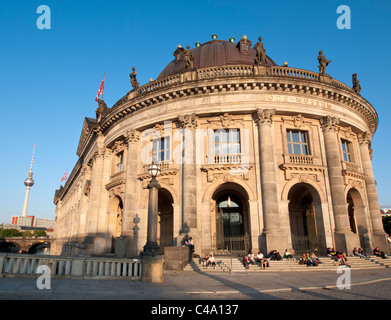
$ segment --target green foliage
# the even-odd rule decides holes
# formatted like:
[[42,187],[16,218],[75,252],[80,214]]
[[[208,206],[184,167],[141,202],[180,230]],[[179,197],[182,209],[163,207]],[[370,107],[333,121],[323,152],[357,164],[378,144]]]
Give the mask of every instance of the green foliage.
[[385,232],[389,235],[391,235],[391,216],[384,216],[382,220],[383,221],[383,225]]
[[21,235],[19,233],[18,230],[14,229],[3,229],[1,235],[2,233],[2,237],[17,237]]
[[38,237],[43,237],[47,235],[46,232],[47,231],[41,230],[36,230],[34,235]]

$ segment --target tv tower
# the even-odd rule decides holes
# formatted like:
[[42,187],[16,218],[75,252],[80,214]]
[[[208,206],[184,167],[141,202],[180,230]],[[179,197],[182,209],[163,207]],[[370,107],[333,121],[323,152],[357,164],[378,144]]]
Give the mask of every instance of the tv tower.
[[31,163],[30,170],[28,173],[28,175],[24,182],[24,183],[26,186],[26,191],[23,209],[22,215],[23,217],[27,217],[27,209],[29,196],[30,188],[34,185],[34,181],[32,177],[33,175],[32,169],[34,157],[35,149],[35,145],[34,143],[32,158]]

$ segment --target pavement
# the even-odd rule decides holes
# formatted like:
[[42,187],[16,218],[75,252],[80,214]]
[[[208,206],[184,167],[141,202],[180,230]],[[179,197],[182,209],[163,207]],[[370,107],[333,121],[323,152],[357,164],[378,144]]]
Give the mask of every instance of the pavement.
[[[331,299],[371,299],[376,300],[391,299],[391,268],[381,268],[368,270],[347,270],[341,273],[332,271],[278,272],[237,273],[182,271],[164,271],[163,283],[154,283],[126,280],[51,279],[47,284],[47,289],[38,289],[37,278],[0,278],[0,300],[132,300],[143,301],[216,300],[297,300],[318,298],[326,300]],[[366,290],[365,295],[360,294],[356,296],[352,292]],[[317,291],[322,292],[322,296],[309,294]],[[302,295],[306,292],[308,296]],[[330,296],[331,292],[336,294]]]

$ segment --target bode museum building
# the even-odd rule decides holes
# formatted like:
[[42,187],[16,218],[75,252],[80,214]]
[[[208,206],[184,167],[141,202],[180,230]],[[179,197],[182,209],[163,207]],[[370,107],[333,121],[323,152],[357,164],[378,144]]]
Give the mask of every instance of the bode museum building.
[[56,216],[54,254],[89,256],[115,255],[121,257],[138,257],[147,240],[150,174],[148,170],[153,162],[160,167],[158,195],[157,239],[161,252],[168,246],[179,246],[186,235],[192,237],[196,253],[201,254],[212,252],[216,255],[232,253],[293,249],[297,255],[310,250],[324,255],[329,246],[350,254],[354,247],[361,247],[368,252],[375,247],[387,250],[386,236],[383,228],[371,160],[371,141],[378,125],[378,116],[373,106],[360,95],[360,85],[354,73],[351,87],[325,73],[329,62],[321,50],[314,58],[319,60],[319,72],[308,71],[284,65],[279,66],[267,55],[260,36],[254,44],[245,36],[237,42],[232,38],[226,42],[213,35],[212,40],[203,44],[197,42],[194,48],[178,46],[173,54],[174,58],[161,72],[157,79],[143,85],[138,85],[135,67],[130,74],[131,90],[110,108],[99,98],[95,118],[85,118],[77,150],[78,160],[65,185],[55,192]]

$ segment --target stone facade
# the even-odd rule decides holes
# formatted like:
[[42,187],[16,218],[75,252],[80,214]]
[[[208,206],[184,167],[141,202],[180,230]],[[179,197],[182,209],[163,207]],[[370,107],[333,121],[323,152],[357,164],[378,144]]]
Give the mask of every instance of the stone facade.
[[[372,105],[350,87],[324,74],[277,65],[267,56],[267,64],[257,64],[233,43],[213,40],[192,50],[195,68],[187,68],[179,55],[164,71],[164,75],[145,85],[133,89],[103,115],[85,119],[77,152],[79,158],[65,186],[56,191],[56,233],[53,253],[73,255],[112,255],[131,257],[137,256],[145,244],[147,235],[148,184],[151,179],[148,170],[154,156],[161,168],[159,196],[158,238],[161,248],[179,245],[186,233],[194,239],[196,253],[262,251],[293,249],[297,252],[310,249],[324,254],[327,247],[349,252],[356,246],[371,251],[375,246],[386,250],[386,238],[382,225],[371,161],[371,140],[377,128],[378,116]],[[235,64],[228,61],[206,62],[198,56],[203,47],[214,48],[223,43],[227,56],[235,54]],[[184,65],[169,66],[177,60]],[[249,52],[255,57],[255,49]]]

